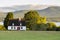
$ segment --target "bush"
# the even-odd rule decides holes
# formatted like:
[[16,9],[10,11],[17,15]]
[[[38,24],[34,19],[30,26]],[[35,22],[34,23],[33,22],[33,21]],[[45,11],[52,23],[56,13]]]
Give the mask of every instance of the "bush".
[[47,31],[56,31],[56,27],[58,27],[54,24],[56,23],[47,23],[48,29],[47,27]]
[[60,26],[58,27],[56,27],[56,31],[60,31]]
[[47,29],[47,25],[43,23],[39,24],[35,24],[31,26],[31,29],[35,31],[46,31]]
[[2,25],[0,25],[0,30],[6,30],[4,26]]

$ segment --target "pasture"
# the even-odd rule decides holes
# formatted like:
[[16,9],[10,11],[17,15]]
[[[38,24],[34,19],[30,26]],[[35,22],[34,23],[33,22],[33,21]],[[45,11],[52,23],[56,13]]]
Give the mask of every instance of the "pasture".
[[60,40],[60,31],[0,31],[0,40]]

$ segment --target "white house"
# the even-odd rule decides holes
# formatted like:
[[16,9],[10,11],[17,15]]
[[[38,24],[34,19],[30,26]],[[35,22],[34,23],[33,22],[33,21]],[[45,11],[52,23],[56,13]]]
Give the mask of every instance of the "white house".
[[9,20],[8,30],[26,30],[25,21],[23,20],[15,19],[11,19],[13,20]]

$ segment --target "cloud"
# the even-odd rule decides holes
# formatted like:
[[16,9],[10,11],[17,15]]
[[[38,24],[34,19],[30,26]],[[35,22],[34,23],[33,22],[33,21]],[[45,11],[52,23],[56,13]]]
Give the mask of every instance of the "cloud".
[[0,7],[7,7],[15,5],[22,5],[33,4],[36,5],[34,4],[45,5],[49,5],[60,6],[60,0],[0,0]]

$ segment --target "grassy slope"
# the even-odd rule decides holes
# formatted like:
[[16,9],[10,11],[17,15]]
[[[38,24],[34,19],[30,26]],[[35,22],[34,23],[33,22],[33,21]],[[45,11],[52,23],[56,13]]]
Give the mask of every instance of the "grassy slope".
[[0,40],[60,40],[60,32],[54,32],[56,31],[52,32],[54,31],[49,32],[45,31],[39,31],[41,32],[37,31],[0,31]]

